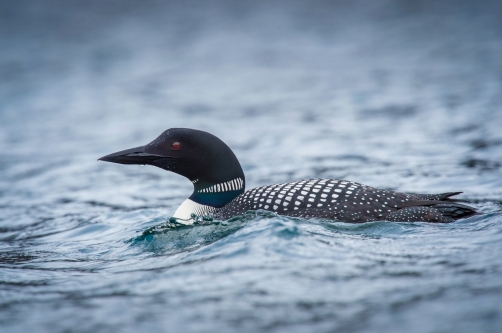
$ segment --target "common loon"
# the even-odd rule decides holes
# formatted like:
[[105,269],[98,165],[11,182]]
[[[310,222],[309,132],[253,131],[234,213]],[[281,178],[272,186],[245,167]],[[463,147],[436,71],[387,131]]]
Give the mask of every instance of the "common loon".
[[182,128],[172,128],[165,131],[158,137],[147,145],[117,152],[100,158],[103,161],[124,164],[152,165],[181,175],[187,178],[193,183],[194,189],[192,195],[182,203],[173,216],[182,223],[189,224],[194,223],[194,216],[208,216],[217,219],[227,219],[250,210],[266,210],[282,215],[307,218],[321,218],[356,223],[382,220],[400,222],[412,221],[435,222],[450,222],[473,215],[477,212],[471,207],[456,202],[448,198],[463,192],[451,192],[439,194],[408,194],[375,188],[354,182],[332,179],[309,179],[255,188],[245,192],[245,178],[241,165],[232,150],[222,141],[212,134],[198,130]]

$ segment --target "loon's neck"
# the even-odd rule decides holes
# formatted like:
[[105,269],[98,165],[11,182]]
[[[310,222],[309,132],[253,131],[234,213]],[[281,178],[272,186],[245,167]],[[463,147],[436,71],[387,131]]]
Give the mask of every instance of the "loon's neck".
[[210,216],[218,209],[224,206],[241,194],[244,193],[245,185],[245,180],[243,176],[241,177],[218,183],[212,183],[196,179],[191,182],[194,184],[194,190],[191,196],[186,200],[180,206],[172,216],[178,219],[187,221],[192,219],[192,214],[199,216]]
[[194,190],[189,199],[199,204],[205,205],[217,208],[221,208],[238,196],[244,192],[245,184],[244,178],[240,177],[219,183],[212,183],[196,180],[192,181],[194,184]]

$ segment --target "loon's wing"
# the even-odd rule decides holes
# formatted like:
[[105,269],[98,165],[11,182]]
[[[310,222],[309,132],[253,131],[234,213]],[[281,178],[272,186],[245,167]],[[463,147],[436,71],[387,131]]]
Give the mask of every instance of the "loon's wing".
[[447,193],[435,195],[419,194],[415,195],[379,189],[349,181],[330,179],[310,179],[294,182],[265,186],[248,190],[220,209],[214,214],[214,218],[226,219],[243,213],[249,210],[263,209],[287,216],[310,218],[324,218],[357,223],[381,220],[404,221],[450,222],[457,218],[470,216],[476,212],[468,206],[454,204],[455,201],[447,198],[458,193]]

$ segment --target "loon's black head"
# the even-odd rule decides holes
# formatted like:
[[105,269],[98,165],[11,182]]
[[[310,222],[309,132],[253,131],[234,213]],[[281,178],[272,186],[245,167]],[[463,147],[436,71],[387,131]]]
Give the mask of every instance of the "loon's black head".
[[121,151],[102,157],[98,160],[123,164],[146,164],[156,166],[166,170],[174,172],[187,178],[194,183],[194,191],[190,199],[198,203],[215,207],[222,207],[239,195],[244,192],[245,180],[241,166],[232,150],[222,141],[212,134],[199,130],[180,128],[172,128],[165,131],[158,137],[147,145]]

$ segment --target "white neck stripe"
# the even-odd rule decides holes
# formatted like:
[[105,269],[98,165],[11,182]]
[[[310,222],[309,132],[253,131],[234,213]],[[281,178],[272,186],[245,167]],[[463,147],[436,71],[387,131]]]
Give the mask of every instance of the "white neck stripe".
[[222,192],[239,190],[243,189],[244,182],[241,178],[237,178],[226,182],[217,184],[203,189],[198,190],[199,193],[203,193]]

